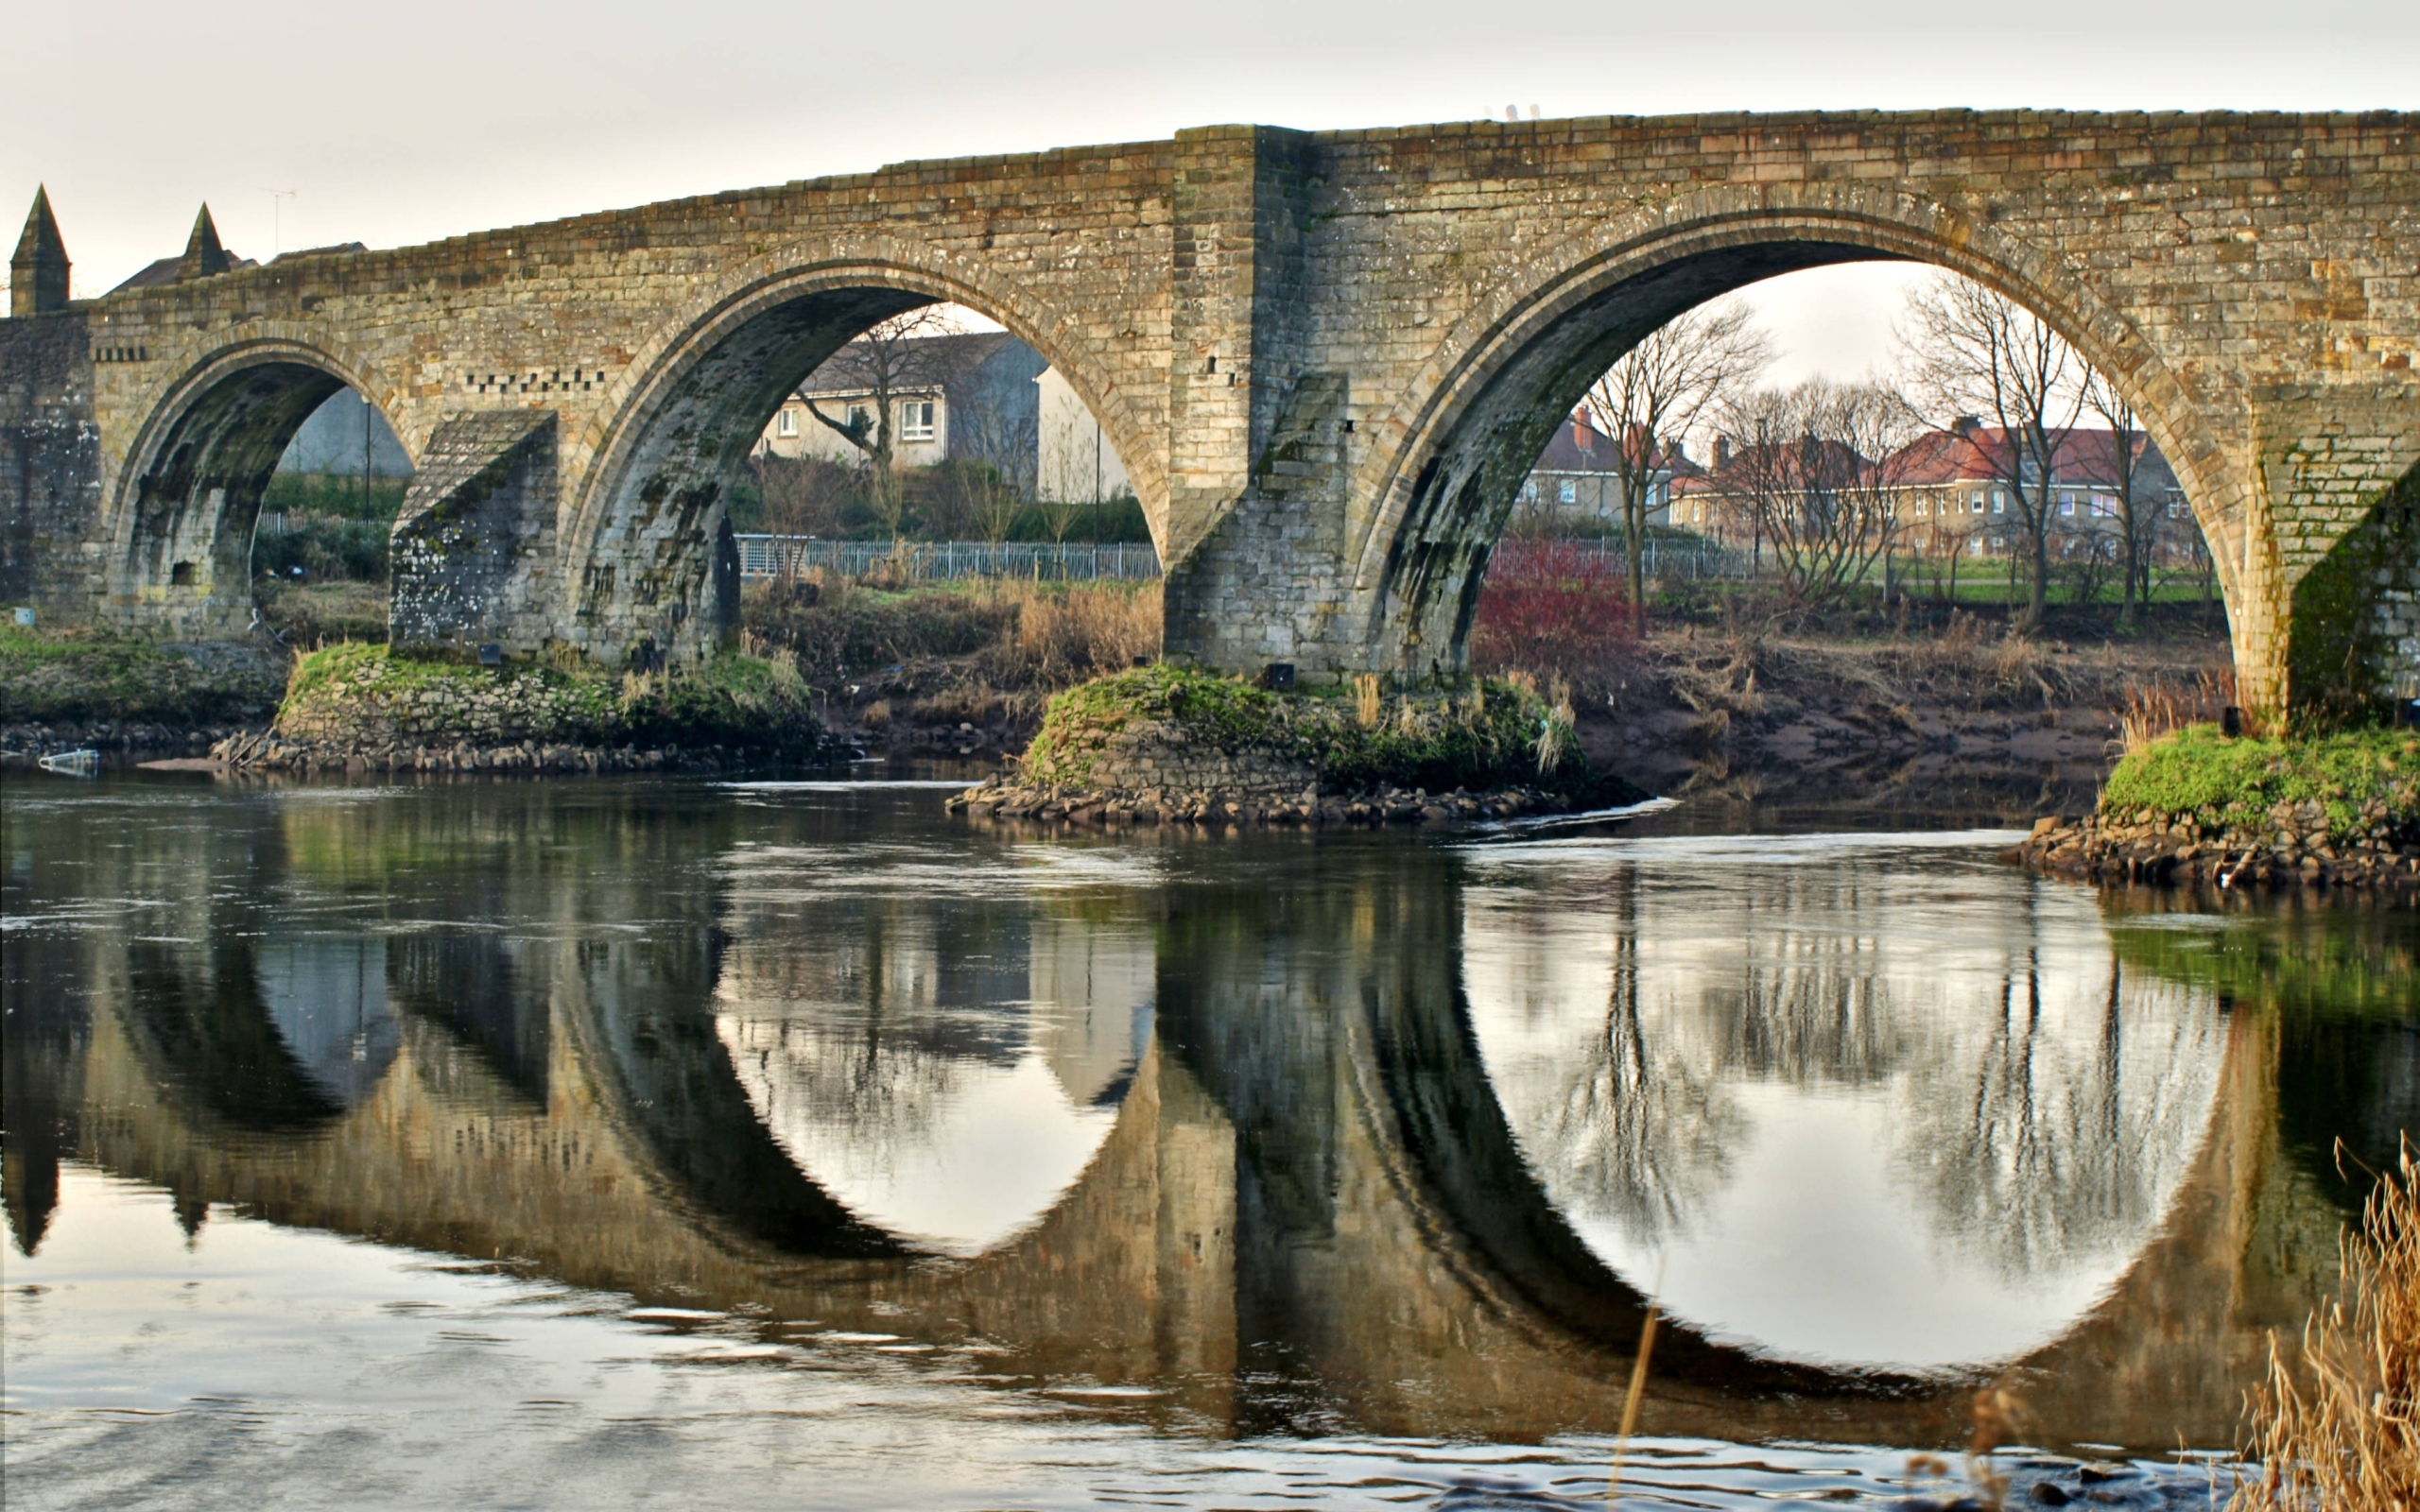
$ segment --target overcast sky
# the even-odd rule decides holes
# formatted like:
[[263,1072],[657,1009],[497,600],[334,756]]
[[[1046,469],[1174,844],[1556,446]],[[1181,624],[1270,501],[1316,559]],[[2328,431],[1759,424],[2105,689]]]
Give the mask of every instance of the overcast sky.
[[[353,240],[386,247],[656,199],[871,168],[896,161],[1164,137],[1182,127],[1249,120],[1310,129],[1410,124],[1541,109],[1547,116],[1816,108],[2351,109],[2420,107],[2420,4],[2400,0],[2246,5],[2054,1],[2012,11],[1937,4],[1712,3],[1671,5],[1226,0],[1184,7],[918,0],[908,4],[458,0],[359,6],[235,0],[213,6],[116,0],[14,9],[0,73],[0,204],[22,208],[47,182],[84,297],[182,248],[196,207],[207,199],[228,246],[246,256]],[[1780,379],[1818,369],[1856,374],[1885,356],[1900,271],[1868,266],[1767,284],[1760,302],[1787,352]]]

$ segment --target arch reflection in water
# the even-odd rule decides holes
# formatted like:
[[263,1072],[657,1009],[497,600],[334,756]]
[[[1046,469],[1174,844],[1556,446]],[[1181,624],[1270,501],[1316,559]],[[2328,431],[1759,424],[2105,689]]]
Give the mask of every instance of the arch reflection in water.
[[715,994],[716,1028],[749,1100],[782,1149],[814,1183],[867,1223],[921,1247],[959,1257],[992,1250],[1036,1223],[1078,1179],[1108,1135],[1151,1035],[1155,960],[1152,935],[1141,919],[1095,919],[1014,901],[893,897],[832,908],[805,934],[756,924],[728,951]]
[[388,995],[386,939],[378,936],[309,936],[264,943],[254,952],[254,969],[263,1004],[305,1077],[341,1108],[354,1107],[369,1095],[396,1055],[401,1039]]
[[[1563,842],[1482,851],[1465,904],[1465,988],[1478,1047],[1527,1162],[1586,1245],[1636,1286],[1661,1285],[1666,1308],[1718,1341],[1834,1367],[1932,1369],[2011,1360],[2052,1340],[2086,1314],[2154,1236],[2211,1124],[2225,1045],[2222,1017],[2208,994],[2124,972],[2090,897],[1902,836],[1827,840]],[[1996,934],[1978,936],[1977,913],[1999,919]]]

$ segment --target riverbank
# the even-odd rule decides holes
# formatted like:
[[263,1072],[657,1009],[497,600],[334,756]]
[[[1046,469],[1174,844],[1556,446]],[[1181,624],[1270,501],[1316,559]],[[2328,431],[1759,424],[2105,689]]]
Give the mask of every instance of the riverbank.
[[2277,887],[2420,889],[2420,733],[2377,729],[2313,737],[2226,737],[2216,725],[2195,725],[2150,742],[2125,756],[2111,773],[2095,812],[2079,817],[2045,816],[2008,858],[2041,872],[2099,881]]
[[1055,695],[1012,776],[992,779],[950,799],[952,808],[978,817],[1099,822],[1257,824],[1444,823],[1629,803],[1649,796],[1620,778],[1593,770],[1578,747],[1568,695],[1542,693],[1530,678],[1482,681],[1454,693],[1390,694],[1371,676],[1343,690],[1278,692],[1238,679],[1163,664],[1111,674]]
[[99,629],[40,629],[0,625],[0,764],[30,765],[41,754],[83,747],[109,751],[196,751],[244,728],[256,727],[273,714],[286,682],[290,658],[272,644],[161,643]]
[[232,767],[311,770],[488,770],[544,772],[724,769],[773,760],[811,763],[846,758],[852,747],[824,729],[811,690],[787,657],[728,652],[687,673],[607,675],[583,668],[520,664],[488,666],[391,656],[384,645],[349,642],[301,657],[269,730],[221,740],[211,754]]

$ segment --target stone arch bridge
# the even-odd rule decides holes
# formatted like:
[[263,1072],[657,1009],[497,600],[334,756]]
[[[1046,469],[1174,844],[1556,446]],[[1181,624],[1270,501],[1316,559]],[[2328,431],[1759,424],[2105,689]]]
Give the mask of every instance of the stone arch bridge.
[[919,303],[954,300],[1001,321],[1064,372],[1126,460],[1168,572],[1167,652],[1222,668],[1291,661],[1309,677],[1454,675],[1485,559],[1523,472],[1590,378],[1645,333],[1691,305],[1767,276],[1848,260],[1925,260],[1983,281],[2043,314],[2126,390],[2174,466],[2216,555],[2247,701],[2299,702],[2348,682],[2366,696],[2420,679],[2414,465],[2420,462],[2420,168],[2413,114],[2115,114],[1946,112],[1592,119],[1324,132],[1219,126],[1146,143],[919,163],[492,232],[418,248],[304,256],[231,271],[204,213],[173,282],[70,301],[64,247],[39,199],[12,266],[13,317],[0,330],[0,594],[73,618],[113,619],[194,637],[240,633],[250,621],[249,527],[285,441],[321,397],[351,385],[382,409],[420,469],[395,532],[393,628],[398,645],[675,664],[706,652],[735,611],[722,489],[784,391],[869,323]]

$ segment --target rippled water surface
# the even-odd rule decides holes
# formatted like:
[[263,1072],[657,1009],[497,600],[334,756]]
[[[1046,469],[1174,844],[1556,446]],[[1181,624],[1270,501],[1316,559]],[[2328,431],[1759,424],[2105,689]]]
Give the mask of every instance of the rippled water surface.
[[5,784],[5,1452],[9,1507],[1600,1504],[1650,1296],[1664,1313],[1622,1500],[1692,1506],[1935,1492],[1908,1456],[1962,1445],[1979,1384],[2013,1390],[2037,1454],[2134,1461],[2137,1503],[2206,1501],[2207,1469],[2146,1467],[2228,1443],[2271,1328],[2291,1332],[2332,1274],[2337,1228],[2359,1203],[2331,1152],[2377,1162],[2420,1118],[2420,921],[2407,912],[2103,894],[2002,868],[1998,830],[1712,835],[1686,806],[1607,824],[1480,834],[1047,835],[969,829],[918,783],[263,785],[134,776]]

